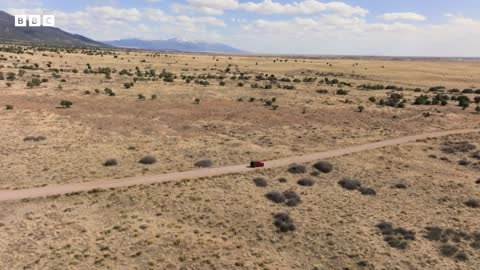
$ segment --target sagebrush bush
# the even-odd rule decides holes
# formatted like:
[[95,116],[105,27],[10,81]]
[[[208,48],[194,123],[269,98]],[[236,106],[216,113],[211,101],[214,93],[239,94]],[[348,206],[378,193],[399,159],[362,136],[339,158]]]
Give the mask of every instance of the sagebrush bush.
[[406,189],[408,186],[404,183],[398,183],[394,185],[395,188],[400,189]]
[[24,141],[32,141],[36,142],[45,140],[48,139],[44,136],[28,136],[24,138]]
[[363,195],[373,196],[376,195],[376,191],[374,189],[366,187],[360,187],[359,189],[358,187],[358,191]]
[[294,164],[295,165],[291,165],[288,169],[287,168],[288,172],[295,174],[301,174],[306,172],[306,167],[302,165]]
[[464,204],[469,207],[472,208],[480,208],[480,200],[476,199],[470,199],[466,201],[465,200]]
[[103,164],[103,166],[110,167],[110,166],[114,166],[118,165],[118,163],[116,159],[110,159],[106,160]]
[[324,173],[328,173],[332,171],[333,169],[333,165],[331,163],[324,161],[319,161],[312,166],[319,171]]
[[271,191],[267,193],[266,192],[265,197],[275,203],[281,203],[285,202],[286,198],[285,197],[281,192],[275,191]]
[[147,155],[143,157],[139,160],[139,163],[146,165],[150,165],[155,163],[156,162],[156,158],[154,156],[150,155]]
[[253,179],[254,184],[258,187],[266,187],[268,184],[266,179],[261,177],[258,177]]
[[293,207],[299,204],[301,200],[300,197],[295,191],[291,190],[286,190],[288,191],[283,192],[283,194],[286,199],[286,200],[285,204],[290,207]]
[[60,105],[64,108],[70,108],[73,104],[74,103],[68,100],[62,100],[60,103]]
[[464,153],[469,152],[477,148],[476,147],[476,146],[468,142],[464,141],[460,142],[446,142],[441,150],[445,153],[452,154],[459,153]]
[[274,224],[277,228],[279,232],[284,232],[293,231],[296,229],[292,219],[290,217],[288,213],[278,213],[274,215]]
[[313,186],[315,182],[313,179],[307,178],[303,178],[297,181],[297,183],[298,185],[303,186]]
[[198,161],[193,165],[196,167],[201,167],[203,168],[210,167],[214,164],[213,163],[211,160],[207,159],[203,159],[203,160]]
[[339,185],[345,189],[350,190],[354,190],[358,189],[361,185],[360,181],[346,177],[342,179],[338,182]]

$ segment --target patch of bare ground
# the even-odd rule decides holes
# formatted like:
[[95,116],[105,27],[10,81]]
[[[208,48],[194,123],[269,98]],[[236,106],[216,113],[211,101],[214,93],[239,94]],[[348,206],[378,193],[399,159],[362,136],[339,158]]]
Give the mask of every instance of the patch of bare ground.
[[[314,163],[304,164],[306,171],[292,175],[286,167],[245,174],[107,190],[97,190],[64,196],[2,203],[0,213],[0,260],[6,268],[106,268],[112,269],[137,267],[144,268],[249,269],[267,268],[274,269],[380,269],[384,268],[451,269],[477,269],[480,265],[480,253],[477,247],[478,209],[468,207],[463,203],[469,199],[480,197],[480,191],[475,183],[479,172],[475,168],[462,166],[429,157],[432,153],[440,154],[445,143],[452,140],[478,142],[478,133],[416,142],[411,144],[364,152],[327,160],[336,168],[329,173],[310,177],[310,172],[315,170]],[[347,175],[376,190],[376,196],[364,196],[359,192],[346,190],[336,183]],[[293,206],[271,203],[264,194],[271,190],[277,190],[285,197],[300,197],[302,202]],[[269,180],[266,188],[257,187],[251,180],[260,177],[271,179],[285,178],[282,182]],[[315,186],[303,187],[296,184],[297,178],[315,178]],[[391,188],[399,182],[409,185],[407,189]],[[378,226],[384,221],[390,226]],[[432,231],[435,226],[441,229]]]

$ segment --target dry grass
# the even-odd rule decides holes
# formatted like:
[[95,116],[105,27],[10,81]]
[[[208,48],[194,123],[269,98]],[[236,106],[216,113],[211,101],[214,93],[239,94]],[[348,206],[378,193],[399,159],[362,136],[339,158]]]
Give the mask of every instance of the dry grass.
[[[13,110],[0,109],[0,189],[12,189],[188,170],[194,168],[196,162],[210,158],[214,167],[309,153],[435,130],[479,127],[478,116],[451,103],[446,106],[414,106],[409,104],[420,94],[410,89],[442,85],[448,88],[480,88],[480,62],[352,59],[291,59],[287,62],[273,62],[275,57],[226,56],[171,54],[153,57],[151,53],[121,51],[118,58],[66,53],[2,54],[8,58],[0,72],[18,71],[13,64],[38,63],[43,70],[30,70],[9,88],[0,80],[0,108],[12,104]],[[466,231],[476,236],[479,210],[465,205],[466,201],[480,199],[478,179],[480,164],[475,155],[479,148],[480,135],[472,134],[425,141],[355,154],[329,160],[317,169],[311,164],[299,164],[293,175],[288,168],[269,169],[254,173],[110,190],[97,190],[76,194],[0,204],[0,269],[69,269],[347,269],[480,269],[479,241],[447,244],[458,248],[451,257],[443,256],[440,244],[419,236],[403,245],[401,232],[388,241],[405,249],[392,248],[375,226],[384,220],[423,236],[431,226]],[[346,96],[335,95],[339,87],[307,82],[281,84],[295,86],[295,90],[250,88],[253,78],[242,87],[228,74],[223,87],[214,79],[206,86],[176,79],[172,84],[161,81],[137,82],[127,89],[123,86],[134,78],[115,73],[107,80],[104,75],[84,74],[87,62],[94,68],[107,67],[118,69],[155,69],[158,75],[162,69],[181,75],[220,74],[230,65],[231,71],[254,75],[260,73],[290,78],[325,77],[353,83]],[[380,100],[390,94],[390,90],[370,91],[357,90],[356,85],[367,84],[397,85],[406,89],[402,93],[408,100],[405,110],[379,106],[369,101],[370,96]],[[348,191],[337,183],[345,177],[360,180],[364,190]],[[60,72],[61,78],[53,78],[46,66],[49,60],[54,68],[79,69],[78,73]],[[34,73],[50,80],[31,90],[25,86]],[[459,146],[463,141],[476,146],[462,151],[441,151],[446,145]],[[272,203],[264,194],[277,190],[283,203]],[[138,161],[147,155],[155,156],[156,162],[147,166]],[[61,100],[73,101],[69,109],[56,108]],[[298,179],[308,179],[316,184],[307,187],[298,185]],[[252,179],[267,179],[268,187],[260,188]],[[47,140],[23,141],[27,136],[43,136]],[[105,162],[114,158],[117,166],[104,166]],[[111,88],[116,96],[105,95],[104,88]],[[464,166],[457,164],[461,159],[470,162]],[[342,72],[342,76],[318,74]]]

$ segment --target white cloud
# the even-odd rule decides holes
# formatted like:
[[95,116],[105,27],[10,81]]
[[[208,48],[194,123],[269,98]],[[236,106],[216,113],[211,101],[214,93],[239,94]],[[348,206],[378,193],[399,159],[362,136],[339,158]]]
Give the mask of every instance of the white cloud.
[[223,14],[225,10],[241,10],[263,14],[316,14],[324,12],[331,12],[347,16],[364,16],[368,14],[368,10],[357,6],[352,6],[342,2],[330,2],[326,3],[315,0],[305,0],[300,2],[286,3],[282,3],[269,0],[264,0],[260,2],[240,2],[236,0],[188,0],[186,4],[172,4],[172,10],[177,13],[186,11],[191,12],[197,12],[206,13],[212,15],[219,15]]
[[400,12],[398,13],[386,13],[380,16],[383,20],[390,21],[404,20],[417,21],[424,21],[428,19],[424,16],[413,12]]
[[182,15],[174,16],[167,14],[161,10],[152,8],[138,9],[134,8],[130,9],[120,9],[107,6],[99,7],[88,7],[82,10],[71,12],[67,12],[55,10],[39,9],[6,9],[11,14],[51,14],[55,15],[56,21],[56,26],[68,32],[79,34],[98,40],[110,40],[135,37],[145,39],[162,39],[176,37],[181,37],[193,40],[209,39],[223,41],[222,37],[215,32],[211,27],[225,27],[226,25],[224,21],[218,18],[209,16],[202,16],[198,17]]
[[267,53],[276,52],[298,54],[383,55],[418,56],[478,56],[478,50],[476,44],[480,44],[480,21],[460,16],[450,15],[447,21],[441,24],[428,24],[422,25],[396,22],[390,23],[371,23],[361,17],[348,18],[333,14],[311,18],[294,18],[286,20],[256,20],[248,24],[241,26],[238,34],[226,39],[230,44],[234,44],[246,50]]
[[[274,19],[270,16],[257,16],[262,19],[250,20],[240,17],[241,13],[235,14],[235,20],[228,19],[228,24],[219,17],[211,16],[198,16],[190,14],[176,14],[153,8],[129,8],[117,9],[107,6],[89,7],[73,12],[39,9],[30,10],[10,9],[5,10],[12,14],[55,14],[57,26],[67,31],[84,35],[97,40],[106,40],[126,38],[161,39],[176,37],[191,40],[201,40],[227,43],[248,51],[266,53],[334,54],[389,55],[434,56],[479,56],[477,46],[480,42],[480,20],[474,19],[460,15],[450,14],[445,15],[445,21],[441,23],[426,22],[421,24],[408,20],[400,20],[373,22],[361,12],[347,12],[348,8],[340,12],[341,5],[315,8],[317,1],[306,1],[283,4],[269,1],[276,6],[271,10],[279,14],[288,14],[278,19]],[[229,6],[224,3],[217,4],[210,0],[208,6],[222,11]],[[244,3],[239,3],[237,9],[241,9]],[[199,6],[205,1],[196,0]],[[289,12],[284,8],[290,8]]]
[[179,4],[177,3],[172,5],[172,10],[177,13],[186,12],[184,11],[191,12],[196,12],[205,13],[211,15],[222,15],[224,12],[224,10],[229,10],[236,9],[239,4],[237,0],[188,0],[186,4]]
[[365,8],[351,6],[342,2],[331,2],[325,3],[314,0],[307,0],[300,2],[294,2],[290,4],[284,4],[270,0],[265,0],[262,2],[248,2],[240,4],[239,8],[247,11],[265,14],[315,14],[323,12],[332,12],[346,16],[364,16],[368,14],[368,10],[364,9]]

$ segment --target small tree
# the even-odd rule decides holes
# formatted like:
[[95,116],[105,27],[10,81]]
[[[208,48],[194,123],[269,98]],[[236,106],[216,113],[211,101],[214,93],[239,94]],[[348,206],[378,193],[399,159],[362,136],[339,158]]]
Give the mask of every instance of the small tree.
[[60,103],[60,105],[64,108],[69,108],[74,104],[70,101],[66,100],[62,100]]

